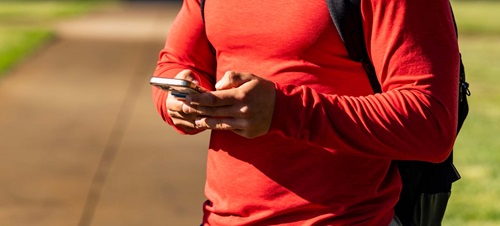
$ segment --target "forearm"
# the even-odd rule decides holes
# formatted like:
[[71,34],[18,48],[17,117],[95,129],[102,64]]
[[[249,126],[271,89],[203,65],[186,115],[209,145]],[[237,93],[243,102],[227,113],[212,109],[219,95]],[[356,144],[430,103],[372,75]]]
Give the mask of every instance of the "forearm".
[[[154,74],[155,76],[173,78],[180,72],[185,69],[191,70],[193,75],[200,85],[210,90],[213,90],[215,75],[215,57],[210,48],[209,43],[206,37],[204,25],[201,16],[201,12],[198,1],[192,0],[184,1],[182,7],[171,27],[168,33],[164,48],[161,50]],[[172,121],[168,114],[168,110],[166,106],[167,93],[153,86],[152,90],[154,102],[159,113],[163,120],[172,125]],[[196,131],[189,132],[175,128],[182,133],[196,133]]]
[[[435,162],[444,160],[450,152],[456,134],[459,55],[448,0],[424,0],[420,1],[400,0],[393,1],[373,0],[363,0],[362,7],[366,43],[368,51],[383,91],[382,94],[358,97],[320,94],[307,87],[302,87],[279,85],[272,130],[281,133],[285,136],[306,141],[333,151],[343,151],[348,153],[395,159],[409,159]],[[344,84],[353,87],[357,84]]]
[[279,132],[284,136],[295,139],[299,139],[314,145],[320,146],[333,152],[343,152],[350,154],[394,159],[417,160],[436,162],[444,160],[448,155],[454,140],[456,127],[454,113],[446,106],[450,103],[440,103],[435,99],[416,90],[396,90],[381,94],[364,97],[352,97],[332,95],[322,95],[306,87],[278,87],[277,97],[271,132]]

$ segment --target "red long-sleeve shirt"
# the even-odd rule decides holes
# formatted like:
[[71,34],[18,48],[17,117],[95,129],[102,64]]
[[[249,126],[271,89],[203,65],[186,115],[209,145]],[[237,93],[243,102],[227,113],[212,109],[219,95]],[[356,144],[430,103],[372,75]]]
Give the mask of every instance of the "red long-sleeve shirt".
[[[204,205],[204,223],[212,225],[241,225],[245,224],[270,225],[388,225],[393,215],[393,207],[397,201],[401,185],[398,173],[391,160],[421,160],[435,162],[443,161],[449,154],[455,138],[458,84],[458,49],[448,0],[365,0],[361,2],[367,48],[383,90],[382,94],[373,95],[367,77],[360,64],[350,60],[329,15],[325,1],[305,0],[251,0],[206,0],[204,23],[198,0],[185,0],[183,6],[171,28],[159,60],[155,76],[173,77],[183,69],[191,69],[203,86],[212,89],[215,82],[228,70],[248,72],[275,82],[277,94],[272,124],[268,134],[254,139],[247,139],[228,131],[212,131],[208,153],[206,189],[207,201]],[[165,105],[166,93],[153,87],[153,96],[161,116],[171,124]],[[208,40],[216,48],[216,55],[209,49]]]

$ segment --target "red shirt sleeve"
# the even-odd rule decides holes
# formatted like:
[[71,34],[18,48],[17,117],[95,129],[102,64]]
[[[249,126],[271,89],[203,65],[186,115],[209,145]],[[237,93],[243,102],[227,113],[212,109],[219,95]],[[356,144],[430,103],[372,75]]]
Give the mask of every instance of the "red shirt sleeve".
[[[160,52],[156,69],[153,75],[163,77],[174,77],[176,74],[185,69],[190,69],[203,87],[213,91],[215,82],[215,56],[210,48],[209,43],[205,34],[205,27],[202,19],[200,6],[198,1],[184,1],[182,6],[168,33],[164,48]],[[160,89],[153,87],[152,89],[153,97],[156,107],[163,120],[172,125],[172,122],[167,113],[166,104],[167,93]],[[186,133],[188,132],[177,129],[181,133]],[[195,133],[200,131],[190,132]]]
[[[305,86],[281,86],[277,84],[278,89],[274,116],[271,131],[280,133],[285,136],[303,140],[335,151],[344,151],[366,156],[405,160],[416,160],[439,162],[447,158],[452,148],[456,134],[459,58],[458,47],[449,2],[445,0],[400,1],[366,0],[361,2],[367,48],[383,90],[382,94],[358,97],[320,94]],[[286,116],[288,112],[294,112],[293,117]],[[313,125],[326,125],[321,127]]]

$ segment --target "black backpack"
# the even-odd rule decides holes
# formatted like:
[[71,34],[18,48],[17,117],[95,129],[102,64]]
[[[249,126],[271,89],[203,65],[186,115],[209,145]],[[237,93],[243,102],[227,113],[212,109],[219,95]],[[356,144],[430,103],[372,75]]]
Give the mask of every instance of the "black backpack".
[[[461,178],[453,163],[453,153],[443,162],[438,164],[418,161],[395,161],[399,169],[402,181],[403,187],[399,200],[395,208],[396,215],[404,226],[440,226],[443,219],[444,215],[451,192],[452,183]],[[371,84],[372,88],[375,93],[381,93],[381,87],[376,76],[374,68],[368,56],[364,40],[360,4],[360,0],[326,0],[329,12],[351,59],[362,64]],[[459,83],[459,99],[457,100],[459,104],[457,135],[460,130],[467,115],[469,110],[467,98],[470,94],[468,87],[470,86],[466,81],[464,67],[460,57],[460,72],[457,76]],[[204,8],[205,0],[200,0],[202,18],[204,19]]]

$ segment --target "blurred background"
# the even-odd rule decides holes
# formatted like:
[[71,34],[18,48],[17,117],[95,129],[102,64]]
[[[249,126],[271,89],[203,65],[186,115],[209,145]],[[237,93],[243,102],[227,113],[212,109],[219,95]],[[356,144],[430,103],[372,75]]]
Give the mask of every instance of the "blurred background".
[[[13,226],[41,225],[60,226],[76,225],[81,226],[173,225],[198,225],[201,219],[206,151],[208,138],[207,133],[191,136],[180,136],[162,122],[154,107],[148,82],[168,29],[182,2],[173,0],[135,1],[60,0],[56,1],[0,0],[0,225]],[[500,83],[500,36],[500,1],[451,0],[458,26],[460,46],[471,91],[469,116],[456,142],[454,158],[462,179],[455,183],[444,225],[472,225],[500,225],[500,139],[500,94],[497,90]]]
[[181,136],[165,125],[157,113],[152,100],[149,78],[153,72],[159,52],[163,46],[167,31],[182,2],[177,1],[0,1],[0,226],[75,226],[200,225],[202,214],[203,192],[208,134]]

